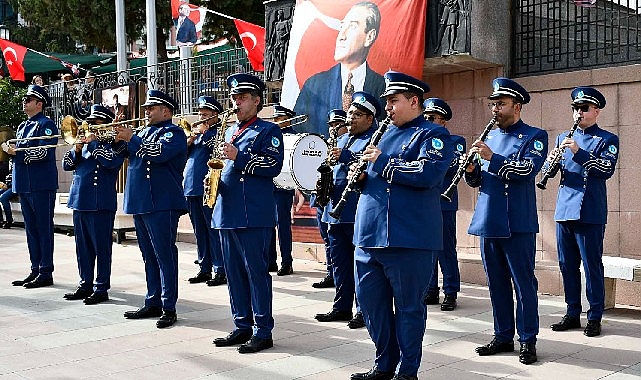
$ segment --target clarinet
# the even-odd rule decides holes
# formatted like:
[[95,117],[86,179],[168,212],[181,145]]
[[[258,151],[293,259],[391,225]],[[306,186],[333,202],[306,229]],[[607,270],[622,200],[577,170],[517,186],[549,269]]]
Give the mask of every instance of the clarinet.
[[[350,177],[347,185],[343,191],[340,199],[329,214],[332,217],[339,220],[341,213],[347,202],[348,198],[351,193],[356,191],[359,177],[364,173],[369,162],[361,158],[358,163],[358,165],[352,176]],[[374,132],[367,145],[372,145],[376,146],[379,142],[382,136],[391,122],[391,119],[388,115],[380,124],[377,130]]]
[[[563,156],[564,149],[560,149],[557,147],[554,151],[549,160],[546,161],[547,165],[547,170],[541,174],[543,174],[542,178],[536,185],[539,189],[545,190],[547,185],[548,180],[556,175],[560,168],[560,162]],[[582,117],[578,117],[572,126],[566,138],[571,138],[578,127]]]
[[[456,173],[451,183],[445,191],[441,195],[441,197],[451,203],[451,198],[458,184],[465,174],[466,169],[472,162],[474,158],[474,155],[468,153],[464,161],[460,163]],[[481,134],[475,142],[480,141],[484,141],[487,137],[490,131],[493,129],[497,122],[497,118],[495,114],[490,121],[485,127]]]

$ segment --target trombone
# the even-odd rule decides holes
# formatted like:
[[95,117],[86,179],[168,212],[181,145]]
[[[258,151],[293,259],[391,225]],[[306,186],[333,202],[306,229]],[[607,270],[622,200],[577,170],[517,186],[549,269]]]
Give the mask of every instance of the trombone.
[[282,120],[274,123],[276,123],[281,129],[287,127],[282,124],[284,124],[290,121],[289,127],[291,127],[307,122],[308,118],[308,115],[304,114],[302,115],[297,115],[288,119]]
[[182,128],[188,138],[189,137],[196,135],[196,133],[192,131],[195,127],[199,125],[207,122],[212,119],[219,117],[219,115],[217,114],[207,118],[190,123],[186,118],[182,118],[177,122],[178,126]]
[[[59,134],[57,135],[45,136],[41,136],[22,138],[10,139],[2,144],[6,146],[12,145],[16,145],[18,143],[30,141],[36,141],[43,140],[56,139],[64,136]],[[51,144],[47,145],[43,145],[31,147],[23,147],[13,148],[14,151],[23,151],[36,149],[41,148],[47,149],[48,148],[52,148],[65,145],[66,144]]]
[[[137,122],[144,122],[148,120],[148,118],[138,118],[103,124],[98,124],[94,125],[84,121],[79,125],[76,119],[69,115],[64,118],[61,124],[61,132],[66,144],[72,145],[78,143],[81,136],[83,136],[89,133],[95,133],[99,141],[107,142],[113,140],[115,136],[115,131],[113,127],[124,124],[129,124]],[[133,129],[137,132],[145,127],[144,125]]]

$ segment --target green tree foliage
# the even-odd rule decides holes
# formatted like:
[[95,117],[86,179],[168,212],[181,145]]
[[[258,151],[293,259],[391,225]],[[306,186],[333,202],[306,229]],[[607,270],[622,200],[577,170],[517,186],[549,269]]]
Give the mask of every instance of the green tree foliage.
[[22,121],[26,120],[26,116],[22,111],[22,97],[27,90],[16,86],[10,78],[4,78],[0,80],[0,126],[6,126],[10,127],[15,131],[17,127]]

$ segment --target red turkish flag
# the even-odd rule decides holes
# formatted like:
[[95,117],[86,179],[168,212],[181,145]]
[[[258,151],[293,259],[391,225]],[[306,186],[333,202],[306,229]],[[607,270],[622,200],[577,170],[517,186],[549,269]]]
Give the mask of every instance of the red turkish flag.
[[253,69],[260,72],[264,71],[264,61],[265,39],[265,28],[239,19],[234,19],[234,21],[243,45],[246,51]]
[[26,47],[19,45],[3,39],[0,39],[0,48],[2,49],[3,55],[11,77],[14,80],[25,81],[25,70],[23,64],[24,57],[27,51]]

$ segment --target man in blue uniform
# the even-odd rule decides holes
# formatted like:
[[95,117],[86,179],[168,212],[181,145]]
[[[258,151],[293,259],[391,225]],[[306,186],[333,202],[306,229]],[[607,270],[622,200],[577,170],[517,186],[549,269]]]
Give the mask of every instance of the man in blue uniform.
[[261,80],[253,75],[240,73],[229,76],[227,80],[233,105],[237,110],[238,123],[226,131],[226,141],[219,146],[220,156],[226,159],[222,173],[211,225],[220,231],[232,313],[235,329],[225,337],[215,339],[214,344],[219,347],[241,344],[238,349],[240,353],[256,352],[273,347],[272,332],[274,321],[272,315],[272,281],[268,271],[268,250],[275,223],[275,203],[273,193],[273,180],[281,171],[284,155],[282,133],[277,125],[257,118],[257,113],[262,109],[265,86]]
[[129,161],[124,198],[124,211],[129,214],[133,214],[138,242],[144,261],[147,286],[147,292],[144,306],[134,311],[128,311],[124,313],[125,318],[134,319],[160,317],[156,324],[158,328],[165,328],[173,325],[177,321],[176,306],[178,295],[178,251],[176,246],[177,228],[180,215],[186,213],[186,207],[182,184],[183,180],[183,173],[187,157],[186,135],[182,129],[172,123],[172,114],[179,107],[174,99],[159,90],[148,90],[146,101],[143,105],[148,122],[147,126],[135,134],[133,129],[127,126],[118,126],[116,140],[125,142]]
[[[274,193],[277,217],[277,225],[271,239],[269,256],[270,262],[269,269],[272,271],[277,270],[277,275],[282,276],[293,274],[292,237],[292,224],[291,211],[296,189],[286,189],[275,186]],[[291,120],[297,113],[279,105],[274,105],[273,121],[278,124],[283,134],[293,134],[297,132],[291,127]],[[278,236],[278,244],[281,255],[281,268],[277,269],[276,231]]]
[[[95,304],[109,300],[108,291],[110,284],[112,253],[112,236],[115,214],[117,208],[116,183],[119,171],[124,159],[124,145],[120,144],[120,151],[113,151],[110,141],[100,141],[91,130],[83,134],[73,148],[64,153],[62,164],[64,171],[74,171],[67,206],[73,210],[74,231],[80,280],[79,285],[75,292],[64,294],[66,300],[78,300],[83,299],[85,304]],[[113,122],[114,116],[109,109],[101,105],[93,105],[87,120],[90,124],[106,124]],[[94,285],[94,267],[96,267],[96,276]]]
[[[187,140],[188,148],[188,157],[184,172],[184,180],[183,184],[185,197],[196,240],[198,259],[200,269],[197,275],[188,279],[189,283],[200,283],[205,282],[209,286],[216,286],[226,284],[226,277],[224,269],[219,233],[210,227],[212,213],[212,209],[203,203],[204,187],[204,180],[209,168],[207,163],[216,147],[216,138],[219,120],[218,115],[222,110],[222,105],[211,96],[201,96],[197,100],[198,104],[200,124],[196,126]],[[212,269],[215,274],[212,279]]]
[[369,333],[376,346],[375,366],[368,372],[351,374],[351,379],[416,379],[421,359],[423,337],[426,325],[427,309],[423,302],[424,291],[430,279],[435,251],[442,250],[442,225],[440,209],[440,192],[442,182],[452,157],[449,145],[449,133],[445,128],[426,121],[422,115],[423,94],[429,91],[429,85],[406,74],[390,71],[385,74],[386,88],[384,94],[388,118],[381,123],[391,122],[377,146],[369,144],[363,153],[361,159],[368,162],[357,207],[354,230],[356,293]]
[[585,336],[592,337],[601,335],[601,320],[604,308],[605,291],[602,258],[605,227],[607,220],[607,195],[606,182],[614,173],[619,151],[619,140],[616,135],[600,128],[597,123],[598,116],[606,103],[605,97],[596,89],[589,87],[576,87],[571,94],[574,121],[580,119],[577,129],[571,138],[567,137],[568,133],[564,132],[557,137],[556,144],[563,158],[560,163],[561,177],[555,213],[557,244],[560,269],[562,274],[567,311],[561,321],[550,326],[556,332],[580,327],[581,299],[581,281],[580,266],[582,260],[586,279],[586,294],[590,307],[587,313],[588,322],[584,330]]
[[[456,246],[456,212],[458,208],[458,194],[456,189],[451,197],[451,202],[441,198],[441,210],[443,221],[443,250],[438,253],[434,263],[433,272],[424,301],[426,305],[439,304],[438,265],[443,273],[443,289],[445,297],[441,306],[441,311],[453,311],[457,305],[457,294],[460,290],[460,274],[458,264]],[[438,98],[428,98],[423,103],[425,119],[445,127],[452,116],[452,110],[446,102]],[[466,150],[466,142],[463,137],[456,135],[451,135],[451,146],[453,150],[453,157],[443,182],[442,192],[451,184],[458,168],[458,160]]]
[[478,200],[468,233],[479,236],[481,253],[490,293],[494,318],[494,338],[489,344],[476,348],[476,352],[481,356],[514,351],[514,337],[515,329],[512,282],[515,288],[517,301],[516,316],[516,329],[519,335],[520,348],[519,359],[522,364],[536,363],[536,340],[539,329],[537,282],[534,272],[535,266],[535,236],[538,231],[538,225],[535,190],[535,176],[541,168],[547,154],[547,133],[543,130],[525,124],[520,118],[522,106],[530,101],[529,93],[517,83],[507,78],[496,78],[493,82],[490,107],[499,127],[492,130],[485,141],[475,141],[469,154],[479,154],[481,162],[474,162],[466,168],[465,180],[472,187],[480,187]]
[[[7,149],[8,154],[13,155],[12,191],[20,196],[21,211],[23,216],[31,265],[29,275],[24,279],[11,282],[15,286],[23,286],[27,288],[36,288],[53,285],[52,273],[54,269],[53,260],[54,244],[53,240],[54,226],[53,219],[55,198],[58,185],[57,167],[54,148],[46,148],[41,146],[57,144],[58,137],[48,138],[59,134],[58,129],[54,122],[43,114],[44,108],[51,105],[51,100],[46,90],[38,85],[30,85],[22,100],[23,110],[29,119],[19,125],[16,135],[18,139],[26,139],[18,142],[15,146]],[[46,138],[27,140],[35,137],[44,137]],[[13,149],[31,148],[27,150],[17,150]]]
[[[325,254],[326,258],[327,274],[323,279],[318,282],[312,284],[312,287],[317,288],[328,288],[335,287],[335,285],[332,266],[330,258],[330,244],[328,234],[328,224],[322,221],[322,218],[324,207],[317,203],[317,194],[313,192],[310,198],[310,207],[314,207],[318,210],[316,216],[320,234],[324,242]],[[346,119],[346,112],[341,109],[333,109],[328,114],[328,119],[327,123],[329,128],[328,136],[337,135],[336,139],[348,131],[345,125]]]
[[328,235],[330,242],[330,258],[336,290],[333,306],[330,312],[316,315],[315,319],[321,322],[342,321],[348,321],[348,328],[360,328],[366,326],[357,300],[356,305],[357,313],[352,319],[352,306],[355,294],[354,265],[354,225],[358,196],[357,192],[351,192],[338,220],[329,214],[338,202],[348,182],[348,173],[350,164],[358,161],[360,153],[366,148],[374,131],[375,121],[381,111],[379,101],[373,95],[363,92],[354,92],[352,99],[352,103],[348,110],[346,122],[348,133],[339,138],[337,146],[329,152],[337,163],[333,168],[334,186],[330,202],[324,209],[322,221],[329,224]]

